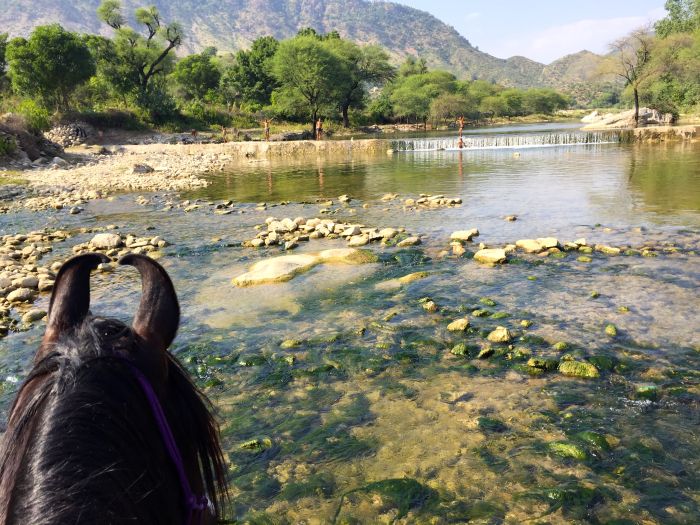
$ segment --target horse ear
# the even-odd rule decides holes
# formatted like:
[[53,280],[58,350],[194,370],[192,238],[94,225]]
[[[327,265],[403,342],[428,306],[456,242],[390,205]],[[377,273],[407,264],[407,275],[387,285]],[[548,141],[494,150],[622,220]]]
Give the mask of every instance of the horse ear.
[[149,347],[164,351],[169,347],[175,337],[179,325],[180,311],[175,289],[166,271],[156,262],[152,259],[143,255],[129,254],[119,260],[119,265],[130,265],[135,267],[141,275],[142,281],[142,297],[131,327],[142,339],[146,341]]
[[63,264],[57,275],[49,305],[47,327],[42,342],[41,348],[36,357],[37,361],[41,359],[48,346],[57,341],[61,334],[79,325],[88,314],[90,303],[90,273],[101,263],[110,261],[108,257],[95,253],[90,253],[71,258]]

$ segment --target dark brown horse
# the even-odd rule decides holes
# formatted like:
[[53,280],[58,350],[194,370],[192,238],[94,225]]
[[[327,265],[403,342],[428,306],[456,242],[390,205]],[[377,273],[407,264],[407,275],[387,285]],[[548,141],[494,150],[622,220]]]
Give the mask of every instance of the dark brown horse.
[[210,406],[175,358],[167,350],[179,326],[179,307],[173,284],[164,269],[146,256],[126,255],[119,263],[137,267],[142,279],[142,297],[131,327],[113,319],[91,316],[89,282],[91,271],[107,257],[92,253],[68,260],[59,271],[50,304],[47,328],[31,370],[12,405],[5,434],[0,445],[0,524],[177,524],[214,522],[219,516],[226,491],[223,456],[219,445],[218,428],[210,413]]

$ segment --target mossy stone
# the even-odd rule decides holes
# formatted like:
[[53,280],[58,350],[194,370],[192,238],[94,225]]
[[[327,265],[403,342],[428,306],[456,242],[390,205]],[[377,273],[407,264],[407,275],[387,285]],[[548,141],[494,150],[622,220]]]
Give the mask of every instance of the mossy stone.
[[608,441],[605,436],[596,432],[590,431],[583,431],[575,435],[576,438],[584,442],[593,447],[598,449],[607,451],[611,449],[611,447]]
[[657,386],[649,384],[647,385],[641,385],[637,386],[635,393],[635,398],[643,400],[656,401],[659,397],[659,390]]
[[524,328],[528,328],[532,326],[533,322],[530,320],[521,320],[519,324],[520,324],[520,326]]
[[492,356],[494,353],[494,349],[489,345],[482,347],[477,356],[480,359],[485,359]]
[[600,375],[598,369],[593,364],[585,362],[572,360],[561,361],[558,368],[563,375],[572,377],[589,378],[598,378]]
[[556,369],[559,365],[559,361],[555,359],[541,358],[532,358],[528,360],[527,364],[529,367],[548,371]]
[[608,371],[615,369],[616,360],[608,356],[600,355],[595,356],[588,357],[588,361],[595,365],[599,370]]
[[475,317],[486,317],[492,314],[491,313],[490,311],[477,309],[472,311],[472,315]]
[[586,263],[590,263],[592,262],[592,258],[587,256],[579,256],[577,259],[578,262]]
[[487,297],[483,297],[478,301],[482,304],[489,307],[495,307],[497,304],[494,300]]
[[280,348],[285,349],[289,349],[296,348],[302,345],[302,343],[300,340],[292,339],[287,339],[289,340],[285,340],[280,344]]
[[449,351],[454,355],[461,356],[469,356],[469,349],[466,343],[460,343],[456,345]]
[[555,442],[548,445],[549,450],[554,454],[562,457],[575,459],[581,461],[587,459],[588,455],[586,451],[580,446],[574,443],[566,442]]
[[491,319],[495,319],[494,320],[509,318],[510,316],[510,314],[506,312],[498,312],[491,315]]
[[554,344],[553,347],[554,350],[562,352],[568,350],[570,346],[565,342],[561,341]]
[[618,330],[615,324],[610,323],[605,326],[605,334],[611,337],[616,337],[618,334]]

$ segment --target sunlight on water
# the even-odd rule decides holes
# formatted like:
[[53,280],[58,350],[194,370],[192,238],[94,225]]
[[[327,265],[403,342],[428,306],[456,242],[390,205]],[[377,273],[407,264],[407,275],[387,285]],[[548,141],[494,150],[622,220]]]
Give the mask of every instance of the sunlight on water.
[[[220,409],[233,491],[231,513],[249,523],[604,523],[695,523],[700,515],[700,438],[697,429],[700,422],[700,145],[636,146],[601,144],[573,147],[421,153],[334,158],[241,162],[211,176],[212,185],[182,197],[203,200],[195,212],[163,211],[164,196],[154,195],[153,205],[137,206],[134,194],[88,204],[81,218],[44,213],[0,216],[0,225],[6,233],[60,225],[72,229],[93,216],[95,225],[117,224],[125,232],[157,234],[172,243],[162,261],[172,276],[182,303],[183,321],[174,349]],[[285,283],[235,289],[230,282],[257,261],[284,253],[277,247],[254,249],[239,246],[269,217],[324,217],[376,227],[401,227],[424,238],[421,245],[405,249],[371,244],[380,263],[356,266],[322,265]],[[517,254],[504,267],[482,267],[468,256],[479,248],[469,243],[466,257],[445,256],[451,232],[476,227],[482,232],[475,240],[495,247],[524,238],[556,236],[562,243],[584,237],[589,245],[600,243],[632,250],[615,257],[592,252],[589,262],[570,252],[548,257]],[[138,285],[134,271],[123,270],[93,279],[94,310],[128,320],[135,309]],[[41,336],[40,326],[0,340],[3,410]],[[423,193],[462,198],[461,207],[409,209],[402,202]],[[556,371],[557,362],[589,362],[600,376],[592,379],[570,378]],[[311,240],[297,251],[312,252],[344,245],[341,240]],[[488,343],[486,336],[499,325],[511,330],[511,344]],[[233,200],[235,213],[217,216],[207,201]],[[450,332],[446,325],[463,316],[471,320],[467,333]],[[83,233],[57,249],[52,257],[67,257],[71,245],[91,238]],[[355,199],[343,206],[336,199],[346,193]],[[397,200],[381,201],[384,193],[398,193]],[[397,279],[424,271],[409,283]],[[654,256],[642,257],[643,247],[652,247]],[[425,308],[428,298],[437,305],[433,312]],[[541,368],[527,365],[535,357]]]

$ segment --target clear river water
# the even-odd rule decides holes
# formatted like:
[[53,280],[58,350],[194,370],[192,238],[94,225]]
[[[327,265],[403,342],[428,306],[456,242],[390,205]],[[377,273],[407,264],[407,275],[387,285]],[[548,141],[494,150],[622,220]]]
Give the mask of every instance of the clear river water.
[[[80,216],[54,212],[20,212],[0,216],[2,234],[48,228],[102,227],[115,223],[123,233],[158,235],[170,242],[161,260],[176,284],[184,317],[173,349],[213,401],[219,413],[230,471],[232,518],[249,523],[555,523],[692,524],[700,520],[700,144],[636,145],[609,143],[558,145],[552,135],[573,133],[572,128],[552,125],[471,132],[470,137],[499,137],[501,148],[421,151],[315,159],[245,160],[210,176],[211,186],[183,195],[146,194],[142,205],[132,193],[88,203]],[[281,247],[242,248],[269,217],[324,217],[376,227],[400,227],[423,237],[421,245],[404,248],[374,244],[367,247],[379,255],[379,263],[358,266],[322,265],[288,282],[236,289],[230,281],[257,261],[282,254]],[[506,265],[487,267],[470,258],[480,242],[496,247],[539,236],[620,247],[622,254],[564,252],[546,257],[516,253]],[[42,334],[42,325],[0,338],[0,408],[3,416]],[[128,320],[136,308],[139,285],[132,270],[124,269],[93,277],[93,312]],[[402,202],[423,193],[463,199],[459,207],[406,208]],[[568,377],[556,370],[557,361],[571,360],[595,364],[599,378]],[[451,231],[479,228],[480,234],[460,258],[449,253]],[[346,244],[340,239],[303,242],[296,252],[316,252]],[[513,334],[511,345],[493,344],[488,352],[486,336],[499,325]],[[48,255],[58,261],[93,234],[78,234]],[[198,210],[163,209],[164,202],[200,199]],[[447,331],[450,321],[467,316],[472,326],[464,334]],[[217,216],[211,203],[234,200],[232,214]],[[522,134],[545,137],[540,145],[513,142]],[[422,278],[401,284],[397,278],[417,272]],[[527,366],[532,357],[542,359],[543,368]],[[437,305],[437,312],[424,309],[428,297]],[[354,199],[345,205],[337,201],[343,193]],[[401,140],[448,141],[455,137]],[[398,199],[381,201],[386,193],[397,193]],[[452,350],[463,342],[467,356]],[[36,304],[47,308],[48,295]]]

